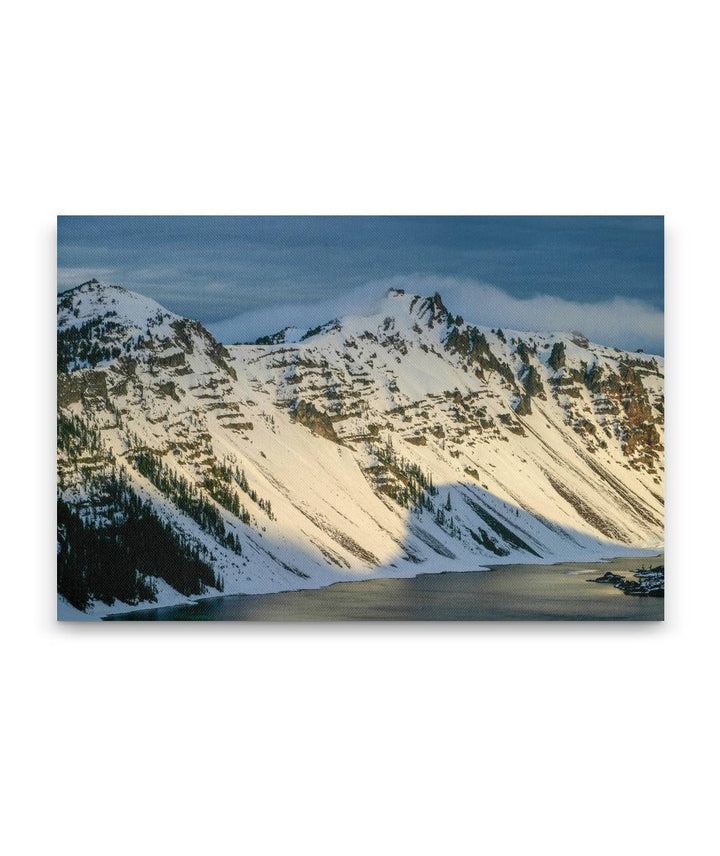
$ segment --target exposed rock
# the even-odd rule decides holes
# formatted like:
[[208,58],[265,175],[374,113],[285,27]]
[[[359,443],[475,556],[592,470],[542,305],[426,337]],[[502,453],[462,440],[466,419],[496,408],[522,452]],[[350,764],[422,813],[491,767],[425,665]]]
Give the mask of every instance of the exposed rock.
[[82,372],[67,374],[57,374],[57,388],[58,406],[65,407],[73,403],[83,401],[88,403],[94,399],[107,399],[107,391],[106,376],[103,371],[95,370],[87,370]]
[[525,388],[527,396],[537,396],[541,398],[545,398],[545,390],[538,371],[534,366],[530,365],[526,370],[523,379],[523,384]]
[[514,421],[509,413],[501,413],[498,417],[503,425],[504,425],[512,432],[520,436],[526,436],[526,433],[522,425]]
[[511,368],[505,363],[499,360],[491,350],[486,338],[477,328],[466,326],[461,332],[456,325],[451,329],[445,341],[445,348],[452,353],[457,353],[466,358],[469,365],[478,365],[480,369],[497,372],[511,385],[515,385],[515,378]]
[[405,441],[413,445],[420,446],[425,446],[427,441],[424,435],[416,436],[404,437]]
[[531,350],[524,341],[520,340],[515,351],[525,365],[530,365],[530,358]]
[[338,443],[339,439],[335,431],[331,418],[326,414],[318,410],[313,403],[305,400],[299,400],[293,411],[293,416],[296,421],[304,425],[316,434]]
[[517,404],[515,406],[515,413],[519,415],[532,415],[531,397],[530,393],[519,397]]
[[183,366],[185,363],[185,354],[182,350],[175,353],[164,357],[160,356],[155,357],[152,361],[153,366],[160,367],[168,367],[166,368]]
[[618,574],[609,571],[597,578],[588,579],[588,582],[611,585],[620,590],[626,595],[657,597],[664,597],[664,565],[649,569],[642,569],[633,573],[637,580],[632,580]]
[[552,348],[548,361],[548,365],[556,371],[560,368],[566,366],[566,350],[563,342],[555,342]]

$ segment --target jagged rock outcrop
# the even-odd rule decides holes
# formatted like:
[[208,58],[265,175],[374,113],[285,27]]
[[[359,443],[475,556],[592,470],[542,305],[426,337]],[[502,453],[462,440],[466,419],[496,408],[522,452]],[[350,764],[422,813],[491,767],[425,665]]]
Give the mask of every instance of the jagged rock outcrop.
[[313,403],[303,400],[299,400],[292,411],[295,420],[308,428],[317,435],[338,443],[338,438],[333,426],[332,420],[324,413],[317,409]]
[[566,365],[566,355],[565,344],[562,342],[554,342],[550,355],[548,359],[548,364],[552,369],[556,371]]

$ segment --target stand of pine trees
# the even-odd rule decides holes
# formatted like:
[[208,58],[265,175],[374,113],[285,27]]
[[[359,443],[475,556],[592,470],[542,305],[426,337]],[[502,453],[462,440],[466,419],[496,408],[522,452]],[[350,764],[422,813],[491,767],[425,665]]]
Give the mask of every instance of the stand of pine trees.
[[171,525],[156,514],[149,502],[142,501],[127,483],[121,472],[119,477],[114,474],[98,478],[93,487],[93,517],[89,519],[59,496],[57,504],[57,529],[58,549],[57,560],[58,592],[78,609],[85,610],[91,600],[99,600],[110,605],[117,599],[130,604],[146,601],[155,602],[157,591],[150,577],[160,577],[183,595],[202,594],[210,587],[223,590],[223,580],[214,573],[210,564],[201,557],[207,555],[206,548],[190,541],[174,531]]
[[388,481],[378,486],[379,490],[390,497],[403,507],[410,508],[416,513],[421,514],[424,508],[434,514],[434,505],[430,497],[436,496],[438,492],[433,483],[431,474],[425,474],[419,465],[396,455],[390,443],[384,446],[369,445],[368,450],[384,467],[386,471],[392,473],[397,481]]
[[[257,492],[249,486],[244,470],[240,470],[237,466],[233,468],[224,463],[213,466],[212,472],[215,477],[220,479],[228,485],[232,480],[239,486],[242,491],[266,513],[271,520],[276,520],[276,517],[272,511],[271,502],[258,496]],[[250,523],[250,515],[242,505],[242,511],[241,517],[245,523]]]
[[[159,456],[148,450],[136,452],[134,459],[137,470],[149,480],[160,492],[171,500],[179,510],[191,517],[205,531],[221,544],[238,554],[242,554],[241,542],[235,534],[227,531],[222,515],[197,487],[171,469]],[[232,497],[224,491],[219,490],[219,482],[211,478],[209,483],[212,488],[219,491],[216,495],[206,486],[210,495],[220,504],[232,511],[224,502],[232,503]]]
[[69,417],[58,411],[57,418],[57,447],[58,457],[66,457],[71,464],[75,464],[78,460],[88,456],[102,458],[110,461],[112,457],[107,451],[103,444],[98,430],[89,426],[79,417],[74,415]]
[[[116,322],[103,319],[92,319],[78,326],[72,326],[65,329],[58,329],[57,336],[57,373],[64,373],[88,365],[93,368],[101,362],[120,356],[121,348],[116,344],[110,344],[110,337],[115,333],[122,332],[124,327]],[[107,340],[106,344],[100,345],[98,341]]]

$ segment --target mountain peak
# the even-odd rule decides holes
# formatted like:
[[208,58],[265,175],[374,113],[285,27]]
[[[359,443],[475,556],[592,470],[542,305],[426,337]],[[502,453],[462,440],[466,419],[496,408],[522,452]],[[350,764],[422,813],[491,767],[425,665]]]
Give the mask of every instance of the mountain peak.
[[410,301],[409,308],[410,314],[423,321],[426,326],[432,329],[436,325],[447,324],[451,317],[439,293],[435,292],[432,296],[421,297],[420,295],[413,295]]
[[114,324],[126,327],[146,327],[153,324],[157,325],[162,321],[176,320],[180,317],[168,311],[156,301],[137,292],[128,290],[120,286],[104,284],[93,278],[75,287],[58,294],[57,299],[58,327],[80,326],[90,320],[111,319]]

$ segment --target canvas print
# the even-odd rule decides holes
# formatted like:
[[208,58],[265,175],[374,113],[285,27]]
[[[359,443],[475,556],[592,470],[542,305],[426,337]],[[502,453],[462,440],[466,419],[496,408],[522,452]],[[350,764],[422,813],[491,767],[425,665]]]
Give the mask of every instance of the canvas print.
[[59,620],[256,620],[295,621],[376,620],[660,620],[664,613],[663,218],[653,217],[149,217],[63,216],[58,218],[57,353],[57,595]]

